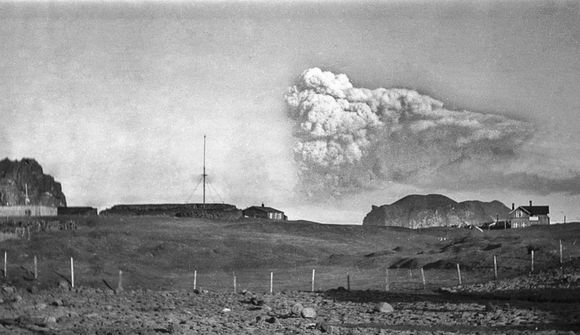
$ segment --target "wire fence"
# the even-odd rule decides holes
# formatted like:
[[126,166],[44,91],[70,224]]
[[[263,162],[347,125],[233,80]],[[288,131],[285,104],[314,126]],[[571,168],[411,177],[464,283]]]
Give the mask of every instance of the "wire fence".
[[77,221],[65,218],[48,219],[30,218],[23,219],[19,218],[9,218],[7,219],[3,219],[0,223],[0,242],[3,241],[12,239],[23,240],[30,240],[32,235],[36,233],[52,231],[73,230],[77,230]]
[[[265,269],[209,270],[190,268],[171,271],[149,271],[143,268],[125,267],[122,270],[111,265],[96,267],[86,259],[49,259],[35,255],[13,256],[6,250],[0,250],[2,265],[0,282],[12,282],[20,280],[47,285],[65,281],[69,286],[81,285],[94,286],[106,285],[113,289],[123,286],[132,289],[146,288],[161,289],[196,289],[212,291],[239,291],[246,290],[258,292],[301,291],[322,291],[339,287],[356,290],[405,291],[433,290],[443,287],[474,284],[555,268],[580,257],[580,249],[575,241],[559,241],[557,250],[531,251],[525,256],[489,254],[489,260],[476,268],[464,268],[458,263],[446,263],[444,268],[425,268],[421,267],[403,268],[340,266],[309,265],[286,268]],[[503,264],[520,264],[512,268]]]

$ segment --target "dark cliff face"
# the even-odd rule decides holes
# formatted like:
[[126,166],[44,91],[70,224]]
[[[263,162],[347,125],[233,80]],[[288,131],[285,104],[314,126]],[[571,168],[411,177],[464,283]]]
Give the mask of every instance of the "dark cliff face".
[[26,186],[28,189],[28,196],[31,205],[41,205],[59,207],[66,207],[66,200],[65,196],[62,192],[61,184],[55,181],[53,177],[49,175],[45,175],[41,166],[33,159],[29,159],[25,158],[19,161],[18,160],[12,161],[6,158],[0,161],[0,205],[5,206],[23,205],[26,204]]
[[434,194],[429,195],[412,195],[405,197],[390,205],[384,205],[379,207],[373,206],[371,211],[366,216],[363,221],[363,225],[395,226],[411,228],[421,228],[443,226],[480,225],[486,222],[494,221],[496,218],[503,219],[507,218],[510,209],[498,201],[487,202],[475,201],[467,201],[458,203],[451,199],[442,195]]

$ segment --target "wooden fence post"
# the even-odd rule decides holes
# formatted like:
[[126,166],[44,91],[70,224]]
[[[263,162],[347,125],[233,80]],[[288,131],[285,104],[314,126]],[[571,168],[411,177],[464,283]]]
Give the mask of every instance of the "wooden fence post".
[[235,272],[233,274],[233,289],[234,293],[237,293],[237,282]]
[[531,272],[535,271],[534,270],[534,250],[531,250]]
[[35,254],[34,259],[34,279],[37,280],[38,278],[37,260],[37,257]]
[[425,291],[426,287],[426,281],[423,267],[420,268],[422,278],[423,288]]
[[117,291],[121,291],[123,290],[122,285],[122,270],[119,270],[119,277],[118,282]]
[[312,272],[312,277],[311,288],[311,292],[314,292],[315,286],[315,269],[313,269]]
[[193,285],[195,287],[193,287],[195,291],[197,288],[197,272],[198,271],[194,270],[194,274]]
[[273,272],[271,272],[270,275],[270,294],[273,294]]
[[498,278],[497,260],[497,256],[495,255],[493,256],[494,268],[494,277],[496,281]]
[[4,262],[3,273],[5,280],[7,277],[7,251],[5,251],[4,254]]
[[560,238],[559,243],[559,249],[560,263],[562,266],[563,262],[563,250],[562,241]]
[[74,283],[75,279],[74,274],[74,264],[73,257],[71,257],[70,260],[70,264],[71,280],[71,288],[74,288]]
[[386,268],[385,275],[385,291],[389,291],[390,290],[389,275],[389,270],[390,269]]
[[458,262],[457,265],[456,263],[457,269],[458,279],[459,285],[462,285],[462,279],[461,275],[460,266]]
[[347,290],[349,291],[351,290],[350,285],[350,275],[347,271]]

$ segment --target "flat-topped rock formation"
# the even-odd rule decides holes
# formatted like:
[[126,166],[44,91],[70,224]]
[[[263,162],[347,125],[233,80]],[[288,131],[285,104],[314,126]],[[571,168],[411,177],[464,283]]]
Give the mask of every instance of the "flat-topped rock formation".
[[479,225],[496,220],[496,218],[503,219],[507,218],[509,212],[509,208],[499,201],[484,202],[478,201],[471,201],[457,202],[443,195],[437,194],[430,194],[428,195],[409,195],[391,204],[379,206],[372,206],[372,210],[367,214],[363,221],[363,225],[392,226],[411,228],[421,228],[447,226]]

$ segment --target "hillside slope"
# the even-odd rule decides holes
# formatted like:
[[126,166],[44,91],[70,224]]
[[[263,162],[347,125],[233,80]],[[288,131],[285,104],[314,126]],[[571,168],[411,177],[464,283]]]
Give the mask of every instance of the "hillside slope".
[[384,205],[379,207],[373,206],[371,211],[366,216],[363,221],[363,225],[386,226],[394,226],[412,228],[420,228],[446,226],[480,225],[486,222],[491,222],[497,218],[506,219],[510,209],[498,201],[487,202],[475,201],[465,201],[459,203],[445,196],[437,194],[430,194],[428,195],[409,195],[389,205]]
[[[364,276],[377,278],[367,282],[369,286],[384,282],[384,268],[435,269],[454,269],[457,263],[466,271],[483,271],[488,279],[492,272],[493,255],[498,255],[502,277],[529,271],[529,250],[536,250],[536,268],[557,264],[558,240],[563,240],[566,257],[580,257],[580,250],[575,240],[580,237],[580,224],[559,225],[502,231],[480,231],[452,228],[433,228],[416,230],[394,227],[325,225],[298,221],[275,222],[256,220],[229,222],[191,218],[143,217],[96,217],[79,219],[77,230],[34,233],[30,240],[10,240],[2,242],[2,249],[8,253],[8,280],[16,285],[53,287],[69,275],[70,256],[75,260],[75,277],[79,285],[103,287],[103,279],[110,283],[116,283],[119,269],[123,271],[123,281],[126,288],[178,288],[191,287],[193,270],[198,270],[198,285],[222,287],[231,283],[231,272],[238,274],[238,283],[267,283],[270,271],[275,271],[276,286],[308,289],[309,273],[315,268],[324,285],[341,285],[346,272],[357,275],[359,286]],[[39,261],[39,282],[31,280],[31,270],[35,254]]]

